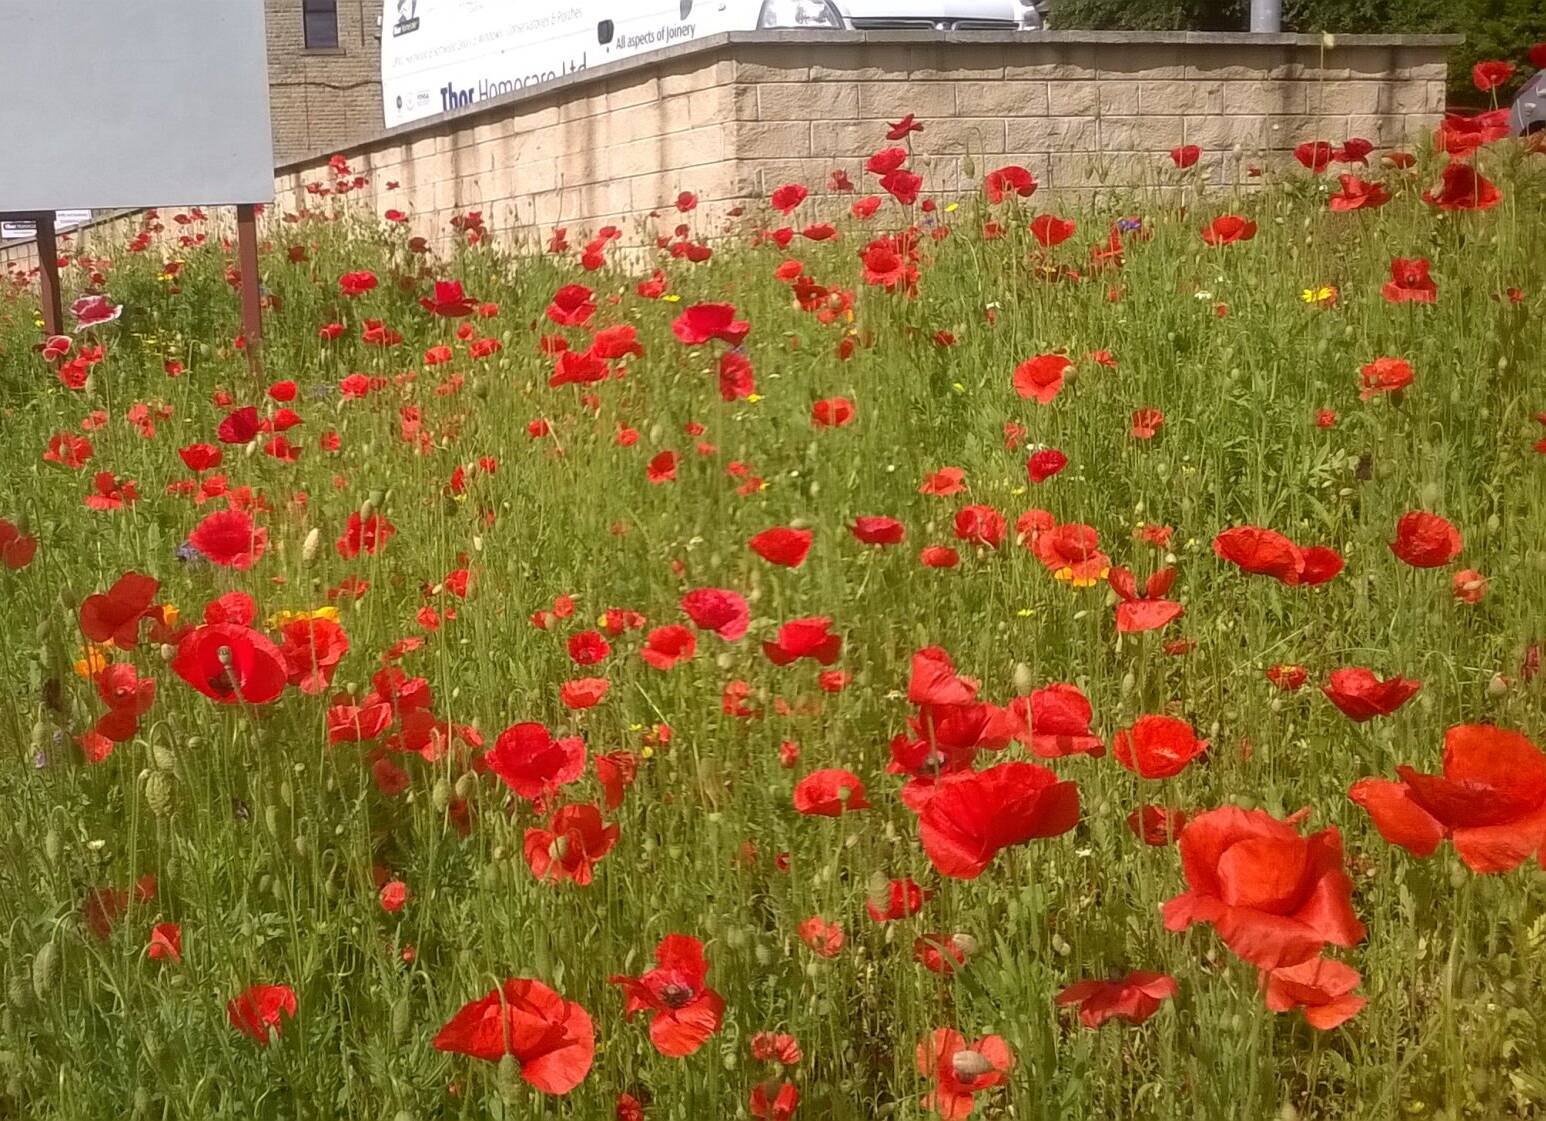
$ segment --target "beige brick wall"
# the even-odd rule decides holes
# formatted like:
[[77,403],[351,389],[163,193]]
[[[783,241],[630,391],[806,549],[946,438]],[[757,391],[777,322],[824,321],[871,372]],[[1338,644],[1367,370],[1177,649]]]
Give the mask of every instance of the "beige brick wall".
[[[565,226],[574,245],[605,224],[616,224],[636,246],[677,224],[673,201],[683,189],[700,195],[699,230],[739,204],[763,208],[770,192],[784,182],[802,181],[818,198],[800,217],[832,212],[847,203],[821,201],[833,169],[844,169],[862,193],[879,192],[862,164],[885,140],[886,123],[914,112],[927,128],[911,137],[912,165],[935,196],[975,191],[987,171],[1009,163],[1029,167],[1047,195],[1080,197],[1111,190],[1176,190],[1179,178],[1167,155],[1174,145],[1195,144],[1203,149],[1202,172],[1215,188],[1250,187],[1253,166],[1286,164],[1296,143],[1362,136],[1382,146],[1413,145],[1432,131],[1442,112],[1446,48],[1443,42],[1344,40],[1335,45],[1287,35],[1268,42],[1242,36],[1059,36],[994,40],[982,37],[930,42],[870,36],[814,42],[773,35],[725,37],[586,72],[559,83],[338,149],[370,183],[340,205],[407,211],[414,231],[443,246],[452,238],[451,217],[475,209],[498,236],[544,241],[555,226]],[[329,182],[328,145],[276,172],[278,210],[335,205],[306,192],[307,183]],[[343,8],[380,0],[340,0]]]
[[379,23],[384,0],[337,0],[339,43],[338,50],[309,50],[305,47],[301,0],[265,0],[265,9],[271,106],[276,160],[283,162],[324,149],[341,148],[382,130]]

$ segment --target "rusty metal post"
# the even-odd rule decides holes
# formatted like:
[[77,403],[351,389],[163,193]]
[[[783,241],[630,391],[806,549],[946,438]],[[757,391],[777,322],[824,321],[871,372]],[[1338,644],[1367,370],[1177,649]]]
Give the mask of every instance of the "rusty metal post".
[[62,300],[58,264],[58,249],[55,227],[56,215],[54,211],[34,212],[30,217],[35,223],[35,237],[39,263],[40,297],[42,316],[46,333],[50,336],[64,334]]
[[258,243],[255,208],[254,204],[238,204],[237,209],[238,262],[241,284],[243,335],[250,368],[256,375],[262,372],[260,353],[262,342],[262,304],[261,281],[258,260]]

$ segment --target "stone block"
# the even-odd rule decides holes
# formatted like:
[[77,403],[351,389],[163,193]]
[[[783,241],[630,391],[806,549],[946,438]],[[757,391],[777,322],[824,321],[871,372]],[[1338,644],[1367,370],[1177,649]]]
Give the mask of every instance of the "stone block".
[[1166,151],[1184,142],[1184,119],[1180,116],[1148,116],[1126,117],[1111,116],[1102,118],[1099,124],[1100,150],[1104,152],[1140,152]]
[[1103,80],[1096,83],[1099,107],[1103,116],[1120,116],[1137,115],[1140,111],[1140,91],[1143,83],[1139,81],[1109,81]]
[[1302,114],[1308,111],[1305,83],[1279,80],[1262,81],[1230,81],[1222,84],[1219,112],[1230,116],[1280,114]]
[[[926,132],[913,135],[913,152],[922,156],[968,152],[988,158],[1005,151],[1006,118],[1002,116],[982,117],[963,117],[931,121]],[[871,140],[881,134],[875,131],[876,125],[872,125],[869,134]],[[865,148],[861,147],[854,151],[865,152]]]
[[[994,116],[1045,116],[1048,112],[1048,87],[1045,81],[1006,80],[992,81],[957,81],[956,86],[956,113],[977,117]],[[915,137],[915,141],[929,134],[925,132]]]
[[1388,87],[1376,82],[1345,80],[1331,80],[1314,84],[1307,89],[1307,111],[1312,114],[1336,116],[1379,112],[1381,95]]
[[867,43],[848,46],[827,46],[812,55],[808,78],[813,81],[833,80],[866,81],[894,79],[909,72],[911,65],[911,46],[904,44]]
[[824,81],[799,83],[762,83],[757,86],[758,118],[764,121],[800,121],[846,119],[864,115],[861,110],[861,83]]
[[1004,78],[1005,47],[996,43],[946,43],[916,44],[908,49],[908,76],[915,80],[982,80]]
[[1097,151],[1100,147],[1098,127],[1095,118],[1049,116],[1041,119],[1035,118],[1013,119],[1006,121],[1005,152],[1011,155],[1031,153],[1063,151]]
[[881,120],[895,120],[910,112],[925,120],[940,119],[955,115],[957,110],[954,84],[950,82],[901,82],[883,81],[860,83],[858,89],[858,116]]
[[706,63],[697,58],[688,58],[665,68],[658,78],[660,93],[664,97],[687,93],[692,93],[730,84],[734,81],[734,63],[728,59],[721,59]]
[[1138,111],[1144,114],[1215,114],[1224,112],[1224,83],[1216,81],[1157,79],[1129,83],[1138,89]]
[[767,158],[804,158],[814,155],[812,137],[816,124],[802,121],[763,121],[759,122],[738,122],[735,127],[735,153],[749,154]]
[[1194,144],[1207,151],[1229,151],[1238,147],[1241,151],[1249,151],[1262,147],[1268,134],[1266,114],[1228,116],[1210,115],[1185,117],[1183,124],[1182,144]]
[[1097,49],[1094,45],[1030,41],[1006,45],[1004,55],[1004,77],[1013,80],[1063,80],[1094,79],[1096,72]]

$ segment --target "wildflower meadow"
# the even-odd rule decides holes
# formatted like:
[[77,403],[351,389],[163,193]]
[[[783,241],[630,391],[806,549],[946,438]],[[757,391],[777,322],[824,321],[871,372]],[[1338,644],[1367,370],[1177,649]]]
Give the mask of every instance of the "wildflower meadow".
[[1546,147],[1483,113],[1405,151],[1309,137],[1283,167],[1237,159],[1240,189],[1209,188],[1195,149],[1150,168],[1156,190],[1090,202],[1047,197],[1026,168],[973,168],[977,193],[936,196],[899,120],[868,159],[713,219],[687,189],[641,227],[495,236],[475,210],[444,227],[355,204],[362,177],[341,158],[305,203],[264,215],[262,375],[238,333],[238,273],[225,226],[198,210],[145,212],[118,243],[67,249],[74,332],[45,338],[24,276],[0,293],[0,824],[0,1118],[650,1119],[1527,1118],[1546,1116],[1546,676]]

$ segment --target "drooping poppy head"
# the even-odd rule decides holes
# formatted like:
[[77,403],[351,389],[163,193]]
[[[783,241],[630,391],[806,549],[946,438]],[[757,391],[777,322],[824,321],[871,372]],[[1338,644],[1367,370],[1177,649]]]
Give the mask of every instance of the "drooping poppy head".
[[298,1005],[295,992],[288,985],[254,985],[227,1003],[227,1018],[233,1028],[252,1039],[262,1047],[268,1047],[272,1035],[280,1034],[285,1021],[293,1019],[297,1012]]
[[750,548],[769,563],[790,568],[797,568],[805,561],[813,540],[813,531],[786,527],[773,527],[754,536],[747,542]]
[[1432,568],[1443,567],[1456,558],[1462,550],[1462,540],[1459,530],[1449,521],[1438,515],[1422,511],[1409,511],[1397,521],[1395,537],[1390,543],[1391,550],[1401,561],[1415,568]]
[[1439,209],[1449,211],[1488,210],[1502,202],[1503,194],[1493,183],[1482,176],[1471,164],[1452,160],[1444,168],[1439,183],[1422,193],[1424,201]]
[[1344,963],[1329,959],[1316,958],[1305,962],[1268,971],[1262,977],[1267,1009],[1278,1013],[1301,1009],[1308,1024],[1319,1030],[1330,1030],[1344,1023],[1364,1007],[1367,999],[1352,993],[1362,981],[1359,972]]
[[1191,724],[1184,720],[1164,715],[1145,715],[1139,717],[1132,727],[1118,731],[1112,742],[1113,755],[1123,767],[1145,778],[1154,779],[1173,777],[1207,749],[1209,741],[1197,739]]
[[1079,795],[1076,783],[1060,781],[1053,772],[1031,763],[1009,762],[967,775],[940,787],[919,814],[919,835],[926,855],[940,874],[970,880],[981,874],[1000,850],[1035,839],[1059,835],[1073,828],[1079,817]]
[[836,817],[845,813],[869,808],[863,781],[851,772],[837,768],[815,771],[805,776],[795,786],[793,797],[794,808],[802,815]]
[[906,530],[904,524],[895,519],[883,516],[858,516],[850,529],[854,537],[864,544],[882,546],[900,544],[905,538]]
[[1379,716],[1392,714],[1414,696],[1421,688],[1421,683],[1395,675],[1381,680],[1372,670],[1362,667],[1346,667],[1333,671],[1322,691],[1337,708],[1355,722],[1362,723]]
[[464,1005],[439,1031],[432,1042],[436,1050],[462,1054],[493,1063],[510,1054],[519,1065],[521,1078],[543,1094],[562,1095],[574,1089],[587,1076],[594,1058],[595,1043],[594,1028],[589,1014],[579,1005],[565,999],[539,981],[513,977],[482,998]]
[[1142,1024],[1157,1012],[1163,1001],[1176,996],[1180,989],[1175,979],[1167,974],[1135,970],[1118,979],[1080,981],[1067,987],[1057,994],[1054,1001],[1059,1007],[1078,1006],[1080,1023],[1086,1028],[1095,1029],[1111,1019],[1119,1019],[1133,1025]]

